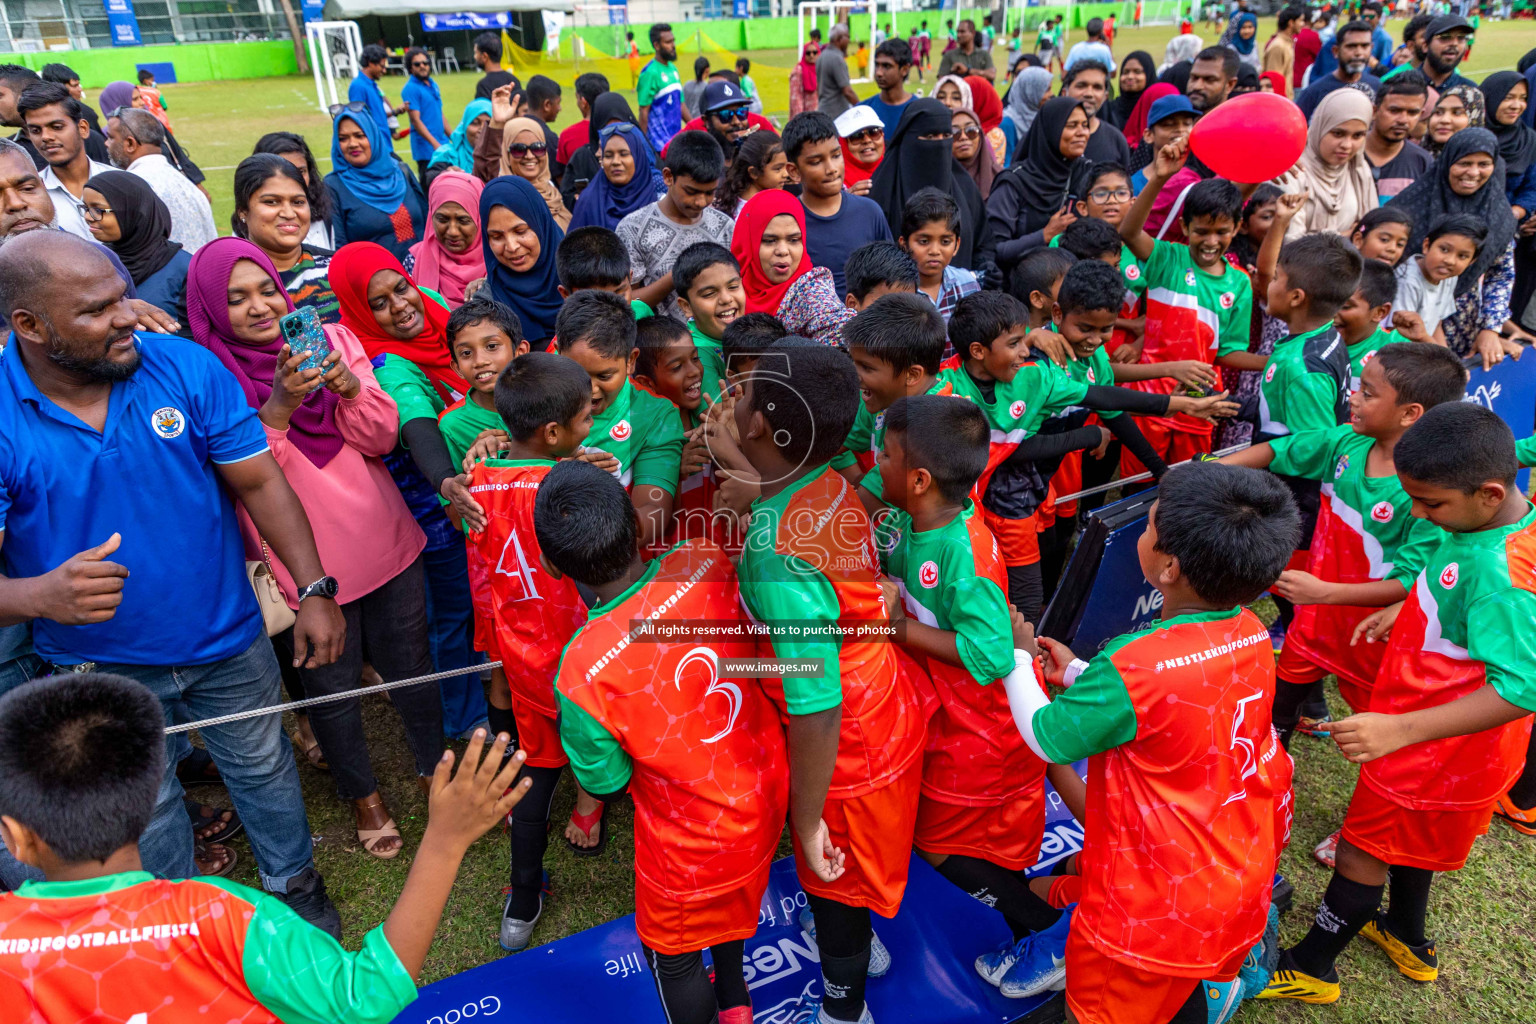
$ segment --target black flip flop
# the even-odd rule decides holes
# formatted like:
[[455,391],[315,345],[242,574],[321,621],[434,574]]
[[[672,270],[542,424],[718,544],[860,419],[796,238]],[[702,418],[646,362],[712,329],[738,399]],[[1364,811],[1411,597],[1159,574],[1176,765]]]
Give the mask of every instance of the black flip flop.
[[237,811],[229,809],[231,817],[227,821],[222,817],[226,809],[213,807],[211,815],[202,810],[203,805],[193,797],[184,796],[184,806],[191,821],[195,837],[198,831],[213,826],[221,826],[221,831],[205,838],[198,836],[199,841],[207,843],[225,844],[243,832],[243,824]]
[[[567,844],[577,856],[588,857],[598,857],[605,851],[610,831],[606,821],[611,804],[604,801],[598,819],[598,824],[600,828],[599,840],[595,846],[589,848],[579,846],[566,837]],[[590,827],[582,830],[590,835]],[[581,823],[576,823],[579,829]]]

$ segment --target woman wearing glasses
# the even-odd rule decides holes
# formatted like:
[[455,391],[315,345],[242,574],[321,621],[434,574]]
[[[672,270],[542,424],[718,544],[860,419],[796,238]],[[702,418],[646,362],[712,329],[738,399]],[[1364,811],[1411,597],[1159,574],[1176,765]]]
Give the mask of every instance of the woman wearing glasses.
[[996,154],[982,130],[979,116],[968,107],[951,111],[951,117],[953,130],[952,149],[955,159],[976,184],[983,201],[989,197],[994,178],[1001,170]]
[[500,175],[512,175],[523,178],[533,185],[548,206],[552,216],[563,232],[569,226],[572,214],[562,199],[560,190],[552,181],[549,167],[551,155],[542,124],[531,117],[515,117],[500,123],[496,119],[497,110],[493,110],[492,120],[482,132],[475,149],[479,157],[476,161],[477,174],[485,183]]
[[426,224],[426,198],[414,174],[393,151],[391,137],[365,111],[353,110],[354,104],[347,104],[335,115],[332,149],[333,171],[324,178],[335,208],[333,223],[334,239],[337,248],[354,241],[375,241],[402,260],[420,237]]
[[182,324],[182,336],[191,338],[186,308],[186,278],[192,255],[178,243],[169,240],[172,219],[168,208],[141,177],[127,172],[114,170],[93,175],[85,184],[82,194],[84,220],[94,238],[118,255],[131,277],[139,298],[163,309]]

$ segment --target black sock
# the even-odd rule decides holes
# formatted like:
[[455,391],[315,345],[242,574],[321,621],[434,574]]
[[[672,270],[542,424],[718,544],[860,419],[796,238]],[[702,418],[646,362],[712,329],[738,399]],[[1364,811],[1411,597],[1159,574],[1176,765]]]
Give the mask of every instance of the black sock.
[[717,1018],[716,996],[703,965],[701,952],[669,955],[659,953],[642,945],[643,952],[653,975],[667,1020],[673,1024],[712,1024]]
[[843,1021],[857,1021],[863,1012],[872,934],[869,909],[853,907],[807,893],[807,899],[815,920],[824,986],[823,1009],[830,1018]]
[[1017,939],[1028,933],[1048,928],[1060,919],[1062,912],[1052,907],[1033,892],[1019,874],[988,861],[972,857],[951,855],[936,869],[939,874],[980,902],[993,907],[1003,915]]
[[514,753],[517,747],[518,732],[515,714],[512,709],[501,709],[488,704],[488,723],[491,733],[490,739],[493,743],[496,734],[505,733],[512,739],[507,748],[508,755]]
[[1196,982],[1190,995],[1182,1005],[1169,1020],[1167,1024],[1206,1024],[1209,1018],[1204,984]]
[[563,769],[555,767],[525,767],[519,777],[531,779],[533,784],[513,811],[510,829],[510,870],[511,902],[507,912],[516,920],[531,920],[539,909],[539,896],[543,883],[543,857],[547,847],[550,809],[556,787]]
[[1428,870],[1394,865],[1389,869],[1389,897],[1386,923],[1391,932],[1405,943],[1412,946],[1422,945],[1427,941],[1425,933],[1429,893],[1434,873]]
[[1299,943],[1288,951],[1299,970],[1319,979],[1332,975],[1335,960],[1348,943],[1374,916],[1380,904],[1384,886],[1356,883],[1335,871],[1318,908],[1314,924]]
[[714,988],[718,1007],[723,1010],[739,1006],[750,1006],[751,1000],[744,974],[744,940],[736,940],[711,947],[715,975]]
[[1529,745],[1524,769],[1508,793],[1509,798],[1516,808],[1526,811],[1536,806],[1536,730],[1533,730]]
[[1311,684],[1305,683],[1293,683],[1277,679],[1276,691],[1272,712],[1272,721],[1282,744],[1287,750],[1301,716],[1302,705],[1309,696]]
[[1320,679],[1306,686],[1307,690],[1306,698],[1302,704],[1300,710],[1302,717],[1317,719],[1326,719],[1329,715],[1323,681]]

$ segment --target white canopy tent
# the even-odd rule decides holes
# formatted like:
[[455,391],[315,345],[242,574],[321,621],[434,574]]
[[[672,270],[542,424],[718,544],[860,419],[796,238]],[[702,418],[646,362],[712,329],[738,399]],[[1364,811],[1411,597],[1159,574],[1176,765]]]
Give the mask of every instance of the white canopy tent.
[[325,0],[324,15],[329,20],[353,19],[368,16],[413,16],[419,14],[454,14],[463,12],[478,13],[557,11],[569,13],[574,12],[574,0]]

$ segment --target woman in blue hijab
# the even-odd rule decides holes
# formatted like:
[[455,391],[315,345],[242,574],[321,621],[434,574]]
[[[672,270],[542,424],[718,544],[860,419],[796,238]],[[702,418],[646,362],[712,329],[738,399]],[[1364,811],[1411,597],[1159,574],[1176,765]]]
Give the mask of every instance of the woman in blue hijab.
[[546,201],[532,184],[519,176],[503,175],[486,184],[480,199],[483,255],[487,273],[486,291],[490,297],[515,311],[532,349],[539,352],[555,333],[555,322],[562,304],[556,270],[556,249],[565,236],[551,215]]
[[334,170],[324,179],[334,201],[333,229],[336,248],[355,241],[374,241],[403,261],[412,245],[421,239],[427,220],[427,200],[413,173],[394,153],[389,134],[369,116],[344,110],[335,118],[331,156]]
[[1237,52],[1241,63],[1246,64],[1257,70],[1261,63],[1261,54],[1257,46],[1258,22],[1256,15],[1243,11],[1234,15],[1219,45],[1229,46]]
[[489,99],[475,99],[466,106],[459,122],[446,143],[439,147],[432,155],[429,167],[447,165],[468,173],[474,173],[473,150],[485,125],[489,123],[492,108]]
[[636,126],[620,120],[602,128],[599,137],[599,156],[602,171],[582,193],[574,209],[570,230],[588,226],[599,226],[613,230],[625,216],[657,200],[666,187],[649,144]]

